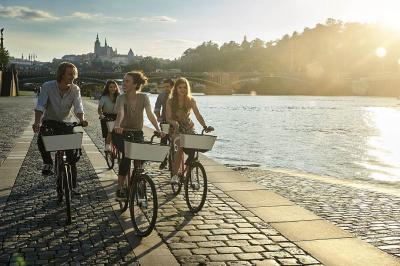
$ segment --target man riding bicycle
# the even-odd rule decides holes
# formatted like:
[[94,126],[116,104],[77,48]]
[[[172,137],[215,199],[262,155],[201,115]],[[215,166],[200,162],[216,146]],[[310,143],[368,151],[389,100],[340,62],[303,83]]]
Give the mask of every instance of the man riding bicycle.
[[[68,62],[63,62],[58,67],[56,80],[50,81],[43,84],[40,92],[35,110],[35,120],[32,128],[35,133],[39,132],[37,144],[43,161],[42,175],[49,175],[53,174],[52,170],[53,166],[53,161],[50,153],[45,150],[42,138],[42,134],[49,129],[58,134],[67,134],[72,133],[72,129],[68,127],[66,123],[75,121],[71,110],[73,105],[74,112],[79,121],[83,126],[87,126],[88,122],[84,120],[84,114],[81,96],[79,87],[72,82],[78,77],[78,72],[76,66]],[[67,161],[75,170],[72,175],[73,187],[73,194],[80,195],[76,190],[76,156],[73,150],[66,150]]]
[[[162,123],[167,123],[166,120],[166,105],[171,91],[174,86],[175,82],[171,79],[164,79],[161,84],[161,86],[164,90],[158,95],[155,105],[154,112],[157,118],[157,120],[160,124],[160,128]],[[166,166],[167,162],[167,158],[160,164],[159,169],[161,170]],[[166,145],[168,140],[168,136],[161,138],[161,144],[162,144]]]

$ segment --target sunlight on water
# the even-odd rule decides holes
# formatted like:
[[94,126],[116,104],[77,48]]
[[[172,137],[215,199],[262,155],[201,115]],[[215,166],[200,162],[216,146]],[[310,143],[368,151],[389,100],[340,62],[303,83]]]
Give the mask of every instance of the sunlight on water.
[[[325,175],[341,178],[382,181],[400,182],[400,103],[396,98],[352,97],[325,97],[289,96],[196,96],[197,104],[207,123],[215,127],[218,138],[213,150],[206,154],[221,163],[242,166],[256,166],[272,168],[281,168],[321,175]],[[152,95],[150,98],[153,105],[157,96]],[[197,131],[202,130],[196,120]]]
[[367,168],[372,170],[371,177],[374,179],[386,181],[394,181],[400,179],[400,128],[399,124],[400,118],[400,111],[396,109],[392,109],[379,107],[367,108],[367,113],[365,114],[371,122],[371,125],[378,130],[378,135],[368,137],[368,154],[371,158],[375,158],[374,164],[368,163],[362,164]]

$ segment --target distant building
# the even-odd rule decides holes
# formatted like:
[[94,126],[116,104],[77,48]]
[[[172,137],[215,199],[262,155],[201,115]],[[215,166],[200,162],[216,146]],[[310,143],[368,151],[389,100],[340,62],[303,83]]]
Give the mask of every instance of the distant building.
[[103,46],[101,46],[98,35],[97,35],[94,47],[94,52],[95,56],[100,57],[113,57],[117,55],[117,50],[114,51],[112,47],[107,45],[107,41],[105,38],[105,45]]
[[114,50],[113,47],[108,45],[106,38],[103,46],[102,46],[97,35],[94,45],[94,49],[93,53],[78,55],[70,54],[72,55],[64,55],[61,61],[68,61],[76,63],[89,63],[95,60],[99,60],[104,62],[106,61],[111,62],[118,65],[126,65],[135,60],[136,58],[131,48],[127,54],[118,54],[117,49]]
[[117,49],[113,50],[113,48],[107,44],[107,40],[105,38],[105,41],[104,46],[101,46],[98,35],[97,34],[96,39],[94,46],[94,56],[96,59],[100,59],[102,61],[108,61],[112,62],[116,64],[120,64],[125,65],[134,60],[135,58],[133,51],[130,49],[127,55],[119,54],[118,55]]

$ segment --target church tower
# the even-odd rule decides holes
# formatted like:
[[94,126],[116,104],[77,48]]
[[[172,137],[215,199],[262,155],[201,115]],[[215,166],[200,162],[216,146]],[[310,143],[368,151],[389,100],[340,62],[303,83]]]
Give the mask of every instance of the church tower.
[[100,43],[99,39],[98,34],[97,35],[94,48],[94,53],[97,55],[99,55],[100,49]]

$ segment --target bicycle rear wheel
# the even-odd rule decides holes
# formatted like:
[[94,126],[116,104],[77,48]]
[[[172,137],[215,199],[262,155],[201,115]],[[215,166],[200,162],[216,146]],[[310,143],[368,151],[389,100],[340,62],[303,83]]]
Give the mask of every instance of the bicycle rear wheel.
[[105,155],[107,164],[108,165],[108,169],[112,169],[114,167],[115,157],[114,152],[112,151],[105,151]]
[[[125,212],[127,209],[129,204],[129,200],[132,196],[131,193],[131,189],[132,185],[131,183],[134,177],[129,174],[128,173],[127,182],[127,194],[125,199],[123,199],[119,200],[120,210],[121,212]],[[136,174],[133,171],[132,175]],[[130,173],[130,172],[131,171],[127,172]]]
[[68,224],[70,224],[72,219],[71,216],[71,195],[70,191],[71,179],[72,178],[70,175],[71,172],[70,165],[66,164],[64,164],[60,172],[61,172],[62,180],[62,185],[64,190],[64,194],[66,202],[67,223]]
[[199,161],[191,163],[187,172],[185,183],[185,197],[187,205],[189,209],[192,213],[196,213],[201,210],[205,202],[207,194],[207,178],[205,170],[203,166]]
[[132,223],[137,235],[143,237],[147,236],[151,233],[155,226],[157,218],[158,206],[158,202],[156,190],[154,183],[151,179],[147,174],[140,174],[134,182],[132,187],[132,191],[129,205]]

